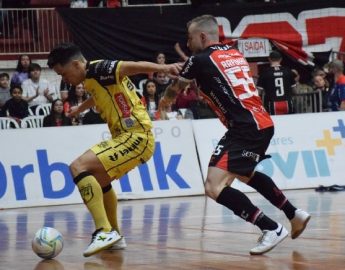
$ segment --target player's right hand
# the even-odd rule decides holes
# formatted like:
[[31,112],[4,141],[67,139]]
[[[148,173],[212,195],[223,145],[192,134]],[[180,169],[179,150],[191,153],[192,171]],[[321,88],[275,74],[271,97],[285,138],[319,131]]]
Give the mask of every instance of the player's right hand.
[[166,72],[168,76],[172,79],[177,79],[179,74],[182,69],[182,64],[180,63],[174,63],[172,64],[168,64],[166,65],[167,69],[167,72]]

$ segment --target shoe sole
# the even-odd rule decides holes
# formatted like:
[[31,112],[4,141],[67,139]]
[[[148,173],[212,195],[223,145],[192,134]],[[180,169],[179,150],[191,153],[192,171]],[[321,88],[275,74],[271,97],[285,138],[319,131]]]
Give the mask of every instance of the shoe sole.
[[269,249],[262,252],[254,252],[250,251],[250,255],[262,255],[270,251],[274,248],[286,238],[287,238],[288,234],[286,234],[282,239]]
[[115,247],[115,248],[111,246],[112,247],[110,247],[106,250],[112,251],[113,250],[114,251],[119,250],[123,250],[127,248],[127,246],[125,247]]
[[309,215],[306,220],[305,220],[301,229],[294,232],[294,234],[291,234],[291,238],[294,239],[295,239],[301,235],[305,229],[311,217],[310,215]]
[[[114,244],[107,249],[107,250],[111,251],[112,250],[123,250],[127,248],[127,244],[126,246],[118,247],[113,247]],[[122,236],[119,241],[121,241],[120,240],[124,238]],[[118,241],[116,242],[115,243],[119,242]]]
[[114,244],[121,240],[121,238],[117,239],[119,240],[114,241],[114,242],[107,245],[99,249],[89,253],[83,253],[84,258],[85,257],[88,257],[93,255],[99,252],[107,249],[113,245]]

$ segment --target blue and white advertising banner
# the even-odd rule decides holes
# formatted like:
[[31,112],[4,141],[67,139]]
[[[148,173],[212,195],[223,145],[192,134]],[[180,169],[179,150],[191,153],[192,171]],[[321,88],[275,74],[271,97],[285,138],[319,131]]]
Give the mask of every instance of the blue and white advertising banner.
[[[257,170],[262,171],[272,177],[278,186],[283,189],[308,188],[315,187],[322,185],[345,184],[344,172],[345,156],[345,112],[329,112],[331,113],[305,114],[277,116],[273,116],[273,120],[275,124],[275,133],[267,152],[272,158],[264,160],[257,166]],[[193,121],[193,128],[204,179],[206,178],[208,163],[211,155],[219,140],[224,134],[226,130],[222,124],[216,119],[206,120]],[[238,181],[233,185],[243,191],[251,191],[254,190]]]
[[[110,138],[110,134],[106,125],[101,125],[52,128],[0,130],[0,208],[5,208],[82,203],[81,199],[70,174],[68,164],[95,144]],[[154,131],[156,139],[156,147],[154,155],[150,161],[131,171],[119,181],[113,181],[113,185],[117,191],[119,199],[126,199],[164,197],[204,194],[202,178],[197,157],[191,121],[163,121],[154,123]]]

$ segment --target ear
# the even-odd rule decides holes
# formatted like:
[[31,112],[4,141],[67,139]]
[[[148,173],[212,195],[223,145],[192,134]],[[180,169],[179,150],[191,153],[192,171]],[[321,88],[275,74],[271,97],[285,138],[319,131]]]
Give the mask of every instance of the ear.
[[201,40],[203,43],[207,40],[207,36],[205,32],[201,32],[200,34]]
[[80,61],[78,60],[72,60],[72,62],[71,63],[74,68],[79,68],[80,66]]

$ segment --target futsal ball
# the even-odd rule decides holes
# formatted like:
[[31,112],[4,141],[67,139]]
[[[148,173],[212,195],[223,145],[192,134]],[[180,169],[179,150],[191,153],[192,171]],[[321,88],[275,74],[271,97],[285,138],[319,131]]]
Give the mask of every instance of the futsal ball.
[[63,247],[63,238],[60,232],[54,228],[48,227],[41,227],[36,233],[32,241],[32,248],[35,253],[40,257],[44,259],[51,259],[55,257],[62,251]]

